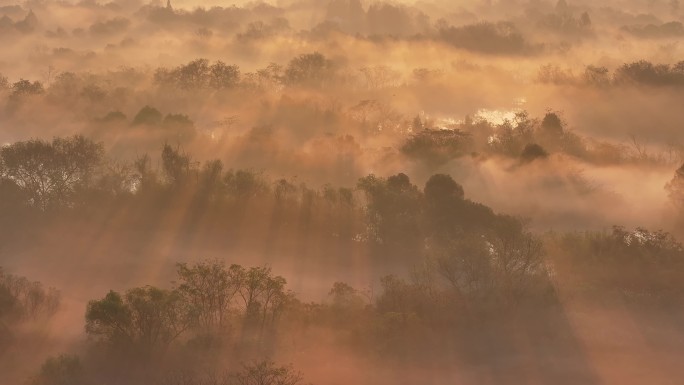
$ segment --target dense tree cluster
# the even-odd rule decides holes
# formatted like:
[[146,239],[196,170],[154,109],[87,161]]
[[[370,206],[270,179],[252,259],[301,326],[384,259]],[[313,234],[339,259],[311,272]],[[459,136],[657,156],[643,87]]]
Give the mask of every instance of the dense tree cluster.
[[622,27],[622,30],[634,36],[641,38],[668,38],[684,36],[684,26],[681,22],[675,21],[660,24],[632,25]]
[[0,148],[0,177],[3,181],[3,189],[7,189],[11,196],[21,196],[26,204],[43,209],[58,206],[70,206],[76,203],[76,196],[84,190],[92,186],[95,177],[95,173],[103,159],[103,147],[81,136],[77,136],[70,138],[56,138],[50,142],[39,140],[32,140],[20,142]]
[[7,273],[0,266],[0,356],[14,337],[18,325],[28,322],[45,321],[54,315],[58,309],[60,301],[60,294],[55,288],[46,288],[39,282],[33,282],[26,278]]
[[[243,364],[240,370],[219,374],[212,372],[203,375],[189,372],[175,371],[163,376],[154,383],[161,385],[294,385],[301,384],[304,376],[290,366],[279,366],[271,361],[264,360]],[[78,356],[63,354],[55,357],[49,357],[41,367],[37,375],[30,380],[30,385],[89,385],[97,383],[94,377],[82,363]]]
[[34,319],[42,317],[51,316],[56,310],[59,304],[59,292],[53,288],[44,288],[40,282],[32,282],[26,278],[10,274],[0,269],[0,301],[1,305],[0,316],[0,322],[7,323],[19,320]]
[[654,64],[644,60],[625,64],[617,69],[614,75],[614,81],[618,83],[633,83],[656,86],[679,86],[684,85],[684,61],[672,65],[664,64]]
[[276,64],[253,73],[241,74],[239,67],[235,65],[228,65],[221,61],[211,64],[207,59],[198,59],[172,69],[159,68],[155,71],[154,80],[159,86],[173,87],[183,90],[194,90],[205,89],[222,90],[235,88],[239,86],[246,87],[253,87],[261,84],[276,83],[289,86],[312,87],[322,87],[337,81],[337,69],[335,63],[318,52],[303,54],[293,58],[284,69]]
[[[568,129],[566,121],[559,121],[555,129],[549,129],[544,123],[550,116],[559,116],[558,112],[550,111],[543,117],[535,118],[521,110],[515,118],[499,123],[493,123],[483,118],[467,118],[462,122],[443,123],[422,115],[411,120],[380,98],[364,99],[345,108],[335,103],[324,107],[316,99],[285,96],[273,104],[265,103],[263,116],[245,138],[258,147],[278,129],[297,130],[299,136],[316,136],[320,125],[336,132],[339,127],[349,128],[343,135],[356,141],[377,136],[400,139],[396,149],[408,158],[435,164],[470,155],[494,155],[520,159],[523,164],[531,159],[542,159],[541,154],[563,153],[588,162],[602,164],[642,162],[651,163],[660,162],[659,154],[645,157],[626,146],[579,135]],[[430,69],[415,69],[414,77],[404,79],[391,68],[384,66],[363,67],[354,72],[344,63],[315,52],[294,57],[285,65],[274,64],[253,72],[241,73],[239,67],[218,61],[212,64],[207,59],[198,59],[171,69],[158,68],[153,76],[159,92],[183,95],[209,89],[225,93],[222,97],[234,97],[234,93],[303,89],[321,91],[331,88],[377,91],[405,87],[420,87],[430,82]],[[129,118],[120,109],[112,108],[131,96],[134,88],[145,83],[150,74],[131,68],[123,68],[107,75],[60,73],[45,89],[41,82],[22,80],[10,85],[7,106],[10,112],[33,103],[31,95],[62,107],[74,107],[82,103],[90,110],[109,109],[88,122],[90,132],[100,138],[109,139],[119,132],[135,143],[186,143],[216,139],[205,127],[196,127],[192,117],[172,111],[164,113],[151,105],[145,105]],[[545,83],[586,85],[612,87],[635,85],[676,86],[682,82],[681,64],[654,64],[644,60],[625,64],[611,72],[608,68],[589,65],[579,76],[552,64],[540,67],[538,80]],[[230,127],[238,117],[209,124]],[[122,85],[118,87],[107,86],[112,83]]]
[[543,29],[566,35],[587,36],[592,32],[592,23],[591,18],[588,12],[584,12],[579,15],[575,15],[565,10],[560,9],[558,12],[545,14],[538,19],[537,24]]
[[[326,186],[316,190],[286,179],[269,180],[261,174],[245,170],[225,170],[217,159],[200,165],[178,147],[164,145],[158,170],[152,169],[149,155],[138,158],[126,177],[118,178],[103,163],[102,147],[80,136],[45,142],[18,142],[3,148],[3,189],[16,192],[11,208],[19,219],[26,216],[46,217],[57,209],[65,219],[89,218],[100,210],[121,209],[134,215],[118,217],[134,242],[136,234],[180,201],[191,208],[179,228],[199,228],[203,240],[214,243],[260,223],[268,223],[270,248],[282,252],[302,250],[302,233],[309,242],[327,242],[339,255],[325,258],[346,260],[356,244],[366,245],[379,266],[412,266],[411,274],[381,274],[379,289],[359,290],[342,281],[336,282],[322,303],[304,303],[288,290],[287,281],[266,266],[246,267],[217,260],[178,264],[171,289],[148,286],[108,292],[103,298],[90,301],[85,312],[86,329],[97,355],[82,362],[68,355],[48,360],[34,382],[49,385],[62,380],[85,384],[99,372],[120,375],[121,364],[128,362],[150,362],[150,368],[141,368],[123,377],[134,378],[142,372],[164,373],[158,366],[187,354],[202,358],[218,350],[266,356],[291,342],[285,336],[312,328],[335,329],[344,343],[365,351],[400,357],[411,347],[441,352],[451,352],[451,341],[476,340],[507,326],[501,322],[508,315],[534,314],[534,319],[520,325],[551,325],[559,302],[555,269],[567,269],[582,277],[589,294],[601,298],[617,293],[632,306],[643,306],[648,299],[666,305],[676,301],[684,249],[670,234],[660,231],[614,229],[612,233],[532,235],[521,219],[499,213],[467,198],[464,189],[448,174],[433,174],[421,189],[404,173],[385,177],[370,175],[360,179],[355,189]],[[4,273],[0,293],[4,324],[30,314],[50,314],[57,308],[56,293]],[[301,377],[289,369],[260,361],[236,374],[221,377],[226,384],[249,384],[262,378],[299,382]],[[518,123],[549,146],[565,131],[559,115],[550,113],[537,123],[520,116]],[[41,193],[41,185],[20,182],[35,179],[34,174],[48,178],[49,185],[66,184],[53,192]],[[161,383],[204,381],[201,374],[172,374]],[[543,148],[529,144],[522,150],[524,161],[546,156]],[[48,204],[34,204],[35,197],[53,197]],[[566,330],[556,325],[561,347]],[[66,170],[76,170],[73,179],[55,178],[67,174]],[[668,187],[676,193],[677,175]],[[59,170],[42,175],[48,165]],[[36,146],[41,157],[35,158],[31,146]],[[197,364],[191,359],[179,369]],[[476,354],[460,347],[459,354]],[[27,153],[22,157],[13,157],[14,151]]]
[[442,40],[451,45],[471,51],[489,54],[520,55],[529,55],[539,51],[540,47],[529,43],[512,23],[502,22],[497,23],[485,22],[457,27],[451,26],[442,28],[439,33]]
[[218,61],[210,65],[208,60],[204,59],[198,59],[172,69],[160,68],[156,70],[154,77],[155,82],[161,85],[165,85],[177,87],[185,90],[209,88],[217,90],[233,88],[237,85],[240,79],[240,72],[238,67],[234,65],[228,65],[221,61]]
[[498,124],[493,124],[482,119],[475,121],[469,117],[463,122],[437,128],[432,121],[423,121],[418,117],[413,125],[420,128],[405,140],[400,149],[403,154],[411,158],[431,164],[443,164],[452,160],[468,156],[503,156],[526,163],[536,159],[543,159],[554,153],[564,154],[597,164],[606,164],[648,161],[658,162],[655,158],[644,159],[630,149],[625,147],[580,136],[567,128],[567,124],[562,118],[560,112],[548,111],[542,119],[534,118],[524,111],[520,111],[511,119]]
[[538,75],[538,80],[544,83],[569,84],[596,86],[602,87],[611,86],[627,86],[632,85],[661,87],[668,86],[679,87],[684,85],[684,62],[681,61],[673,64],[657,64],[643,59],[635,62],[625,63],[614,70],[612,74],[608,67],[590,65],[586,66],[583,74],[576,77],[571,71],[562,69],[554,65],[545,65],[540,68]]
[[436,130],[422,129],[422,122],[419,126],[421,130],[413,134],[402,146],[401,151],[408,156],[420,159],[424,159],[430,162],[441,163],[466,155],[468,150],[474,148],[470,142],[471,138],[469,134],[458,129]]
[[571,278],[572,285],[578,284],[575,280],[581,280],[581,287],[575,289],[583,295],[597,299],[608,298],[612,301],[618,300],[627,302],[632,306],[670,306],[681,301],[681,283],[684,264],[684,249],[681,243],[670,234],[663,231],[652,231],[642,228],[630,230],[616,225],[611,232],[590,232],[561,234],[550,237],[546,240],[547,247],[556,257],[557,262],[569,270],[568,274]]
[[[438,174],[429,179],[424,188],[419,188],[404,174],[382,177],[371,175],[359,179],[354,189],[325,186],[316,189],[289,179],[269,179],[260,173],[249,170],[225,170],[222,161],[197,162],[179,147],[166,144],[162,149],[158,169],[153,168],[153,159],[147,155],[140,156],[135,162],[118,166],[106,161],[102,145],[80,136],[56,139],[50,142],[37,140],[13,143],[0,149],[0,187],[3,192],[3,211],[15,213],[14,222],[32,211],[45,212],[70,209],[74,214],[100,212],[105,216],[111,206],[130,212],[124,219],[131,230],[162,216],[166,206],[181,204],[189,206],[191,215],[185,216],[183,226],[196,228],[212,221],[214,225],[198,233],[209,241],[226,231],[230,234],[242,227],[259,226],[270,219],[272,232],[293,251],[303,246],[300,234],[307,233],[307,239],[321,239],[342,254],[341,246],[350,247],[360,241],[385,258],[413,259],[425,253],[432,241],[470,233],[490,237],[480,248],[495,247],[502,237],[528,237],[519,220],[495,214],[487,207],[464,198],[462,188],[450,176]],[[467,122],[454,131],[423,129],[403,147],[408,156],[423,156],[444,161],[461,157],[466,150],[449,141],[475,142],[474,126],[493,129],[483,150],[518,157],[522,164],[544,158],[553,150],[587,157],[591,154],[573,134],[568,132],[558,114],[550,112],[540,121],[530,119],[524,114],[518,114],[515,130],[510,122],[497,127]],[[677,205],[677,177],[668,186],[673,202]],[[503,242],[509,246],[517,242]]]
[[245,268],[239,265],[226,266],[220,261],[206,261],[190,266],[184,263],[178,264],[178,280],[174,289],[168,290],[147,286],[128,290],[124,295],[111,291],[101,300],[94,300],[89,303],[86,312],[86,332],[115,351],[147,359],[166,351],[171,343],[179,338],[188,335],[201,336],[207,334],[219,336],[229,332],[234,324],[239,325],[242,343],[247,338],[261,342],[265,334],[273,330],[279,317],[291,300],[293,295],[286,290],[286,280],[279,276],[274,276],[268,267]]
[[85,379],[84,370],[81,361],[78,356],[63,354],[55,357],[49,357],[42,365],[37,375],[32,378],[30,382],[31,385],[85,385],[89,382]]
[[[0,39],[2,50],[0,87],[0,383],[44,385],[302,385],[305,376],[294,367],[275,363],[292,361],[319,382],[390,383],[594,384],[645,379],[665,384],[682,350],[681,305],[684,297],[684,201],[684,152],[676,129],[681,112],[672,107],[684,89],[684,62],[677,58],[677,39],[684,36],[679,0],[621,1],[619,6],[567,0],[428,2],[340,0],[262,2],[185,9],[173,0],[143,4],[138,1],[38,2],[0,6]],[[643,138],[653,153],[633,135],[631,144],[620,144],[621,137],[649,126],[657,131]],[[638,227],[638,223],[659,224],[668,231]],[[46,285],[21,276],[33,274]],[[532,216],[531,220],[497,210]]]
[[163,350],[189,326],[188,315],[178,294],[174,292],[147,286],[128,290],[124,296],[111,290],[102,300],[89,302],[86,312],[86,332],[98,339],[109,344],[115,349],[124,351],[128,354],[139,354],[146,357],[154,353],[158,350]]

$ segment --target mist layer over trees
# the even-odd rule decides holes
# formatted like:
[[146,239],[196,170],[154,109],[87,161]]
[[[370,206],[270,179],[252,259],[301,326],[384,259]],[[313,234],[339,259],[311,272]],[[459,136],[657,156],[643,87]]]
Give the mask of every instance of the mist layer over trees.
[[16,2],[0,2],[0,259],[0,384],[42,385],[553,384],[673,384],[683,376],[684,226],[684,51],[684,10],[677,1],[369,1],[350,0],[247,2],[230,5],[188,1]]

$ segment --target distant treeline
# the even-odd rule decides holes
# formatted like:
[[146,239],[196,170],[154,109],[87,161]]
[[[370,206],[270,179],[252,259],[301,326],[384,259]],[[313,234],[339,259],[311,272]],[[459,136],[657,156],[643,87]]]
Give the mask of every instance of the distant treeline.
[[684,86],[684,60],[673,64],[662,64],[654,63],[644,60],[626,63],[614,70],[612,74],[607,67],[590,65],[586,67],[583,73],[578,76],[573,74],[571,70],[563,69],[555,65],[546,65],[541,67],[538,74],[538,80],[545,83],[586,85],[591,86],[615,86],[636,85],[660,87],[665,86],[679,87]]
[[[425,75],[435,71],[425,68],[416,68],[412,73],[405,75],[381,65],[354,69],[343,63],[327,57],[317,52],[297,55],[285,65],[274,63],[254,72],[243,73],[237,65],[227,64],[220,60],[212,63],[206,59],[200,58],[172,68],[158,67],[151,75],[133,68],[121,68],[108,74],[118,79],[109,79],[108,84],[113,80],[138,86],[145,85],[150,80],[159,87],[171,88],[188,92],[195,90],[252,90],[279,89],[286,87],[320,89],[330,86],[358,89],[382,89],[427,82],[431,78]],[[684,86],[684,61],[672,64],[654,63],[644,60],[623,64],[612,72],[606,67],[588,65],[580,75],[576,75],[570,70],[551,64],[540,67],[537,77],[539,81],[547,83],[584,85],[589,86],[621,86],[634,84],[652,86]],[[80,74],[70,72],[57,73],[47,88],[43,82],[21,79],[12,82],[0,73],[0,91],[9,92],[9,108],[20,101],[23,97],[47,93],[55,102],[64,103],[64,98],[84,97],[93,101],[101,100],[110,94],[97,79],[108,75]],[[505,41],[500,43],[509,46],[510,42]]]
[[[437,165],[458,158],[474,156],[502,156],[517,159],[525,163],[557,153],[568,155],[593,164],[647,163],[676,163],[682,160],[682,150],[675,143],[669,152],[650,153],[634,139],[633,147],[583,136],[569,130],[559,111],[549,111],[541,118],[536,118],[521,110],[512,118],[500,123],[493,123],[481,117],[467,117],[461,122],[443,122],[420,114],[412,116],[400,113],[379,98],[357,101],[345,107],[320,105],[315,99],[285,95],[265,111],[246,137],[247,141],[261,147],[260,140],[271,138],[274,130],[281,128],[297,130],[299,136],[311,137],[322,132],[314,130],[321,128],[354,146],[360,138],[381,135],[399,138],[402,142],[397,148],[405,157]],[[347,87],[367,89],[382,89],[400,86],[400,74],[385,66],[365,67],[354,73],[318,53],[299,55],[284,66],[274,64],[252,73],[241,73],[237,66],[200,59],[172,68],[157,68],[150,80],[148,75],[131,68],[101,76],[60,73],[47,89],[38,81],[20,80],[14,83],[4,82],[8,94],[6,107],[9,117],[14,110],[36,101],[35,96],[61,108],[71,108],[85,102],[84,109],[110,111],[104,114],[93,116],[87,121],[87,131],[106,137],[119,132],[136,137],[138,142],[163,142],[188,143],[205,133],[192,120],[201,118],[174,112],[164,113],[147,104],[131,117],[112,106],[121,105],[124,98],[151,80],[157,92],[199,93],[207,98],[222,92],[256,100],[267,90],[281,90],[288,87],[324,90],[328,87]],[[659,86],[684,84],[684,61],[672,66],[640,61],[623,65],[612,76],[607,68],[588,66],[581,78],[552,65],[542,67],[538,75],[541,82],[615,86],[633,84]],[[412,74],[412,83],[433,82],[441,76],[439,72],[417,67]],[[219,124],[230,127],[239,116],[234,116]],[[118,82],[131,83],[125,86],[111,86]]]

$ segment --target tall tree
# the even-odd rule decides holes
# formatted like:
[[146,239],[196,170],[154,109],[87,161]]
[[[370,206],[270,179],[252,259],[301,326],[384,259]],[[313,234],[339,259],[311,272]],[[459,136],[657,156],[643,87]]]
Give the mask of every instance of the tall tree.
[[672,179],[667,183],[665,187],[668,193],[668,196],[672,204],[677,210],[680,215],[684,216],[684,163],[680,168],[676,170],[674,175]]
[[235,296],[241,288],[243,269],[238,265],[232,265],[227,269],[224,263],[219,261],[204,261],[190,267],[184,263],[177,264],[178,282],[178,291],[190,305],[193,309],[194,322],[200,327],[209,330],[226,326],[229,320],[230,307]]
[[96,143],[82,136],[75,136],[68,138],[56,138],[51,142],[36,139],[14,143],[0,149],[0,157],[3,166],[0,170],[5,178],[14,182],[26,195],[30,205],[43,209],[55,206],[68,206],[73,204],[77,193],[91,185],[96,170],[101,164],[104,152],[102,143]]
[[171,291],[147,286],[128,290],[123,297],[118,292],[110,291],[103,299],[91,301],[87,304],[86,317],[86,332],[90,335],[125,353],[139,353],[148,358],[163,351],[191,325],[190,312],[187,305],[177,291]]

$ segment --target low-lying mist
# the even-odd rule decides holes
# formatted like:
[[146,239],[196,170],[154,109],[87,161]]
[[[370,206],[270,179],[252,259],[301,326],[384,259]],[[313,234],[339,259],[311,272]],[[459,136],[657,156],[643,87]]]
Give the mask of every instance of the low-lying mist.
[[199,2],[195,1],[3,1],[0,9],[0,383],[38,385],[148,384],[171,385],[421,384],[673,384],[683,373],[678,361],[684,352],[681,321],[684,219],[684,51],[684,8],[679,1],[374,1],[368,0]]

